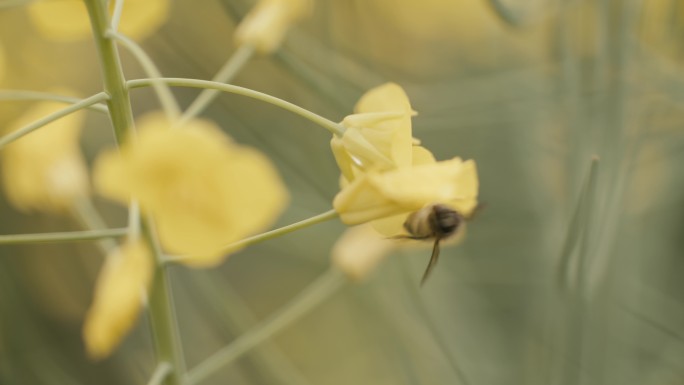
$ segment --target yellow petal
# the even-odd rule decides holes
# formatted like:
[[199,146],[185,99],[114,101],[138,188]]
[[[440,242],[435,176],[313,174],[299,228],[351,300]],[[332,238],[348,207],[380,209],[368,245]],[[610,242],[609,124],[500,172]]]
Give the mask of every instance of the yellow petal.
[[377,173],[369,174],[368,173],[360,176],[340,191],[333,200],[333,205],[336,211],[340,214],[340,218],[343,223],[350,225],[361,224],[372,220],[400,214],[412,210],[400,207],[383,195],[383,191],[371,180]]
[[333,264],[351,279],[357,281],[364,279],[368,274],[372,272],[379,263],[396,248],[397,243],[379,235],[368,225],[362,225],[353,227],[347,230],[334,245],[331,253]]
[[[57,41],[71,41],[85,39],[91,36],[91,27],[88,14],[83,1],[75,0],[40,0],[31,2],[27,7],[29,16],[38,30],[45,38]],[[169,0],[126,0],[122,10],[119,31],[135,39],[143,39],[151,35],[168,19],[169,9]],[[110,8],[114,7],[114,1],[110,1]]]
[[311,0],[260,0],[258,4],[248,13],[235,31],[235,38],[238,45],[248,44],[254,46],[260,53],[269,53],[277,49],[280,45],[291,25],[310,13],[313,4]]
[[379,219],[374,220],[370,223],[376,231],[384,236],[389,237],[405,234],[404,224],[410,214],[409,212],[400,214]]
[[343,177],[348,181],[353,180],[354,178],[354,162],[346,150],[342,139],[334,135],[331,141],[331,148],[335,159],[341,172]]
[[83,328],[83,335],[87,351],[92,359],[101,359],[107,357],[118,345],[135,323],[142,305],[142,301],[151,281],[153,268],[152,263],[152,257],[142,241],[128,242],[108,256],[97,280],[94,292],[93,302],[87,313]]
[[355,160],[364,171],[375,169],[387,170],[392,168],[412,166],[412,149],[414,142],[412,136],[411,117],[414,113],[411,108],[408,98],[401,87],[393,83],[388,83],[372,89],[362,96],[355,108],[355,114],[347,116],[341,123],[347,129],[341,139],[349,158]]
[[344,147],[347,151],[349,158],[357,161],[359,165],[365,169],[386,169],[394,167],[395,164],[390,157],[386,156],[390,154],[391,140],[395,135],[384,138],[373,138],[369,141],[362,132],[356,129],[350,128],[345,131],[342,140]]
[[411,114],[412,112],[409,99],[402,87],[395,83],[387,83],[370,90],[363,95],[356,105],[354,110],[356,114],[375,112],[400,111]]
[[[125,0],[122,11],[119,29],[122,33],[136,40],[142,40],[154,34],[168,20],[170,12],[170,0]],[[113,11],[114,1],[110,0],[110,11]]]
[[0,82],[2,81],[5,73],[6,64],[5,53],[2,43],[0,43]]
[[[17,209],[28,212],[33,211],[60,212],[70,207],[75,199],[85,196],[90,192],[85,161],[79,147],[79,136],[84,117],[83,112],[76,112],[51,123],[10,144],[0,152],[3,182],[3,187],[10,203]],[[12,132],[65,107],[62,103],[42,102],[34,105],[10,125],[6,132]],[[69,94],[61,89],[56,93]]]
[[38,31],[46,38],[58,41],[70,41],[82,39],[89,35],[91,31],[87,11],[85,5],[82,1],[70,0],[59,1],[53,0],[32,1],[27,7],[28,14]]
[[477,204],[478,182],[475,162],[471,160],[463,162],[459,157],[451,160],[417,166],[377,175],[373,181],[387,198],[402,206],[419,208],[427,204],[436,203],[447,203],[464,215],[469,215]]
[[418,210],[428,204],[439,203],[449,204],[464,215],[468,216],[477,205],[478,181],[475,163],[471,160],[463,162],[459,157],[451,160],[382,172],[370,172],[358,178],[339,193],[332,203],[345,224],[356,224]]
[[286,205],[288,194],[274,167],[266,157],[256,150],[235,144],[217,126],[206,120],[194,119],[181,129],[169,129],[170,124],[160,113],[138,120],[140,133],[135,143],[126,145],[121,151],[102,154],[95,163],[94,180],[96,187],[105,196],[126,204],[132,195],[137,199],[142,210],[154,217],[162,246],[169,252],[190,256],[182,259],[184,263],[197,266],[207,266],[219,263],[224,259],[224,246],[260,231],[271,225]]
[[435,157],[430,151],[425,148],[417,145],[412,147],[412,165],[414,166],[428,164],[436,163]]

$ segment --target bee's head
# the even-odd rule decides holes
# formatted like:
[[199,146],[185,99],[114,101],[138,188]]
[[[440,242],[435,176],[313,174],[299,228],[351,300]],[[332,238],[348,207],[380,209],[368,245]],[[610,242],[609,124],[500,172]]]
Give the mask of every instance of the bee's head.
[[432,206],[432,211],[429,216],[430,226],[435,235],[441,238],[447,237],[454,234],[458,229],[463,221],[463,217],[458,212],[447,206],[442,204],[436,204]]

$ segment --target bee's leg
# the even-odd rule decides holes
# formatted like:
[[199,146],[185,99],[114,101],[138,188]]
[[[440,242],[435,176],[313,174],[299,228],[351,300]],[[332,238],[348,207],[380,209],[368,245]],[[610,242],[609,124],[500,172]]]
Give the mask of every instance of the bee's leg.
[[437,263],[440,251],[440,245],[439,247],[440,240],[441,239],[437,238],[434,243],[433,250],[427,267],[421,280],[420,286],[421,285],[422,286],[425,282],[429,276],[432,270],[436,264]]

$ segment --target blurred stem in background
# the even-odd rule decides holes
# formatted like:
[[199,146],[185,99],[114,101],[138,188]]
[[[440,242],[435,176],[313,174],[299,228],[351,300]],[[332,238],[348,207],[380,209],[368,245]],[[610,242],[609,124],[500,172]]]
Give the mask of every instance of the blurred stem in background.
[[[256,49],[250,44],[246,44],[239,47],[211,80],[219,83],[229,83],[247,63],[251,59]],[[183,114],[179,123],[179,125],[197,116],[203,112],[215,98],[219,95],[220,91],[215,89],[204,89],[190,105]]]
[[[0,91],[0,100],[4,100],[17,101],[21,100],[32,101],[54,101],[72,104],[82,103],[83,99],[44,92],[16,90],[10,91]],[[108,113],[107,105],[100,103],[85,106],[84,108],[102,113]]]
[[74,104],[68,107],[66,107],[49,115],[0,138],[0,148],[44,126],[65,116],[80,110],[107,100],[109,104],[109,95],[105,92],[101,92]]

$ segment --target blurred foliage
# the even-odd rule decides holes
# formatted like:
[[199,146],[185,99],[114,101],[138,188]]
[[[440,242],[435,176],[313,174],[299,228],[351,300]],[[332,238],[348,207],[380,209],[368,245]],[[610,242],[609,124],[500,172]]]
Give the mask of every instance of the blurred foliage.
[[[272,56],[255,58],[233,83],[275,95],[337,121],[344,117],[364,90],[389,80],[406,88],[415,110],[414,134],[442,160],[456,155],[477,160],[486,210],[469,226],[467,239],[460,247],[446,248],[430,281],[421,290],[417,283],[429,255],[424,250],[394,255],[366,282],[349,287],[286,331],[211,378],[208,383],[291,384],[680,384],[684,378],[683,211],[684,175],[674,167],[684,161],[684,93],[683,72],[684,4],[681,0],[586,0],[564,1],[484,0],[455,1],[367,0],[317,0],[314,15],[289,34],[285,47]],[[86,360],[79,332],[101,257],[93,244],[1,246],[0,251],[0,384],[145,384],[155,364],[147,323],[143,321],[111,358],[98,364]],[[328,250],[344,228],[340,223],[327,223],[251,247],[214,270],[199,271],[178,267],[171,272],[187,364],[191,367],[282,306],[328,265]],[[328,146],[329,133],[287,112],[234,95],[223,95],[205,112],[239,142],[259,147],[275,161],[294,198],[280,226],[330,209],[339,175]],[[230,55],[233,27],[252,5],[247,0],[173,1],[169,22],[142,44],[166,76],[209,79]],[[102,89],[92,42],[55,43],[39,37],[21,6],[0,8],[0,49],[4,50],[2,88],[40,90],[67,85],[88,95]],[[9,234],[79,229],[70,218],[20,214],[1,201],[0,233]],[[113,140],[106,118],[90,113],[81,143],[89,160]],[[134,111],[139,114],[159,106],[151,90],[133,90]],[[0,124],[4,126],[29,106],[26,102],[0,102]],[[112,227],[124,224],[125,212],[104,200],[96,201]],[[128,79],[145,76],[134,59],[123,52]],[[197,90],[175,89],[183,106],[192,102]],[[587,184],[592,156],[598,156],[593,183]]]

